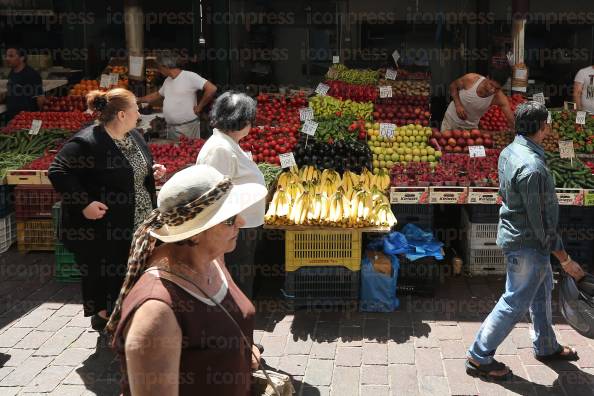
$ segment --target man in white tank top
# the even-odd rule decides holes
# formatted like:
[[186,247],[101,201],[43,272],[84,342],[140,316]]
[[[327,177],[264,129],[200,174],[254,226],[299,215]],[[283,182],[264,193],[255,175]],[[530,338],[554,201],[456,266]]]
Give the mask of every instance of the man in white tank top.
[[499,105],[506,118],[510,129],[514,128],[515,118],[508,99],[501,89],[506,82],[509,76],[507,70],[493,69],[489,78],[475,73],[469,73],[457,79],[450,84],[450,91],[452,99],[445,113],[441,128],[442,131],[460,129],[474,129],[478,128],[480,118],[486,113],[491,105]]

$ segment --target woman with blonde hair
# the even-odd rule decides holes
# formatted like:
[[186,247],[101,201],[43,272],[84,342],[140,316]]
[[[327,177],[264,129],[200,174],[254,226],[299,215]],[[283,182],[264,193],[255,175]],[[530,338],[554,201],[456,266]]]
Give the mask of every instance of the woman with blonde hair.
[[62,195],[62,217],[59,238],[74,255],[81,274],[82,297],[85,316],[92,316],[91,323],[94,329],[103,330],[123,282],[131,242],[134,231],[152,211],[156,204],[155,180],[165,175],[165,167],[154,163],[149,149],[141,133],[135,129],[139,115],[135,94],[127,90],[119,88],[105,92],[92,90],[87,96],[88,107],[98,114],[98,124],[82,129],[66,142],[49,168],[49,177],[54,188]]

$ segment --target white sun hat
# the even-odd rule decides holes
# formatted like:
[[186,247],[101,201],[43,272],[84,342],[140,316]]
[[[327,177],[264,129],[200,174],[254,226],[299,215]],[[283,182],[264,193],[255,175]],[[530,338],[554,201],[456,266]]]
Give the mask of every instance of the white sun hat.
[[[152,236],[166,243],[176,242],[187,239],[211,228],[236,215],[265,198],[268,190],[263,186],[256,183],[233,185],[229,191],[217,200],[209,204],[196,216],[178,225],[165,225],[150,232]],[[157,205],[161,213],[164,213],[193,201],[211,190],[224,179],[224,175],[209,165],[193,165],[176,173],[164,184],[159,193]]]

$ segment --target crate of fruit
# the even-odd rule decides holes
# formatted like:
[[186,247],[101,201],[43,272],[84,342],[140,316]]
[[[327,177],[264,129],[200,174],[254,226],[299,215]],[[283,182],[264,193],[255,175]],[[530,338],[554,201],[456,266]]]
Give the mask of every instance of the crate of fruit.
[[468,195],[468,188],[460,186],[431,186],[430,189],[430,203],[435,204],[462,204],[466,203]]
[[585,189],[584,192],[584,206],[594,206],[594,189]]
[[429,204],[429,187],[407,187],[403,186],[401,187],[391,187],[390,194],[391,204]]
[[576,206],[582,206],[584,201],[584,190],[577,188],[556,188],[556,194],[558,199],[559,205]]
[[16,240],[17,236],[16,227],[16,222],[14,213],[5,216],[0,219],[0,253],[5,253]]
[[36,185],[41,184],[41,176],[39,170],[30,170],[19,169],[15,170],[7,170],[6,176],[7,184],[12,185]]
[[55,246],[55,277],[58,281],[65,282],[78,282],[80,279],[80,272],[76,264],[74,254],[68,251],[62,244],[57,242]]
[[20,185],[15,188],[15,206],[16,216],[18,220],[37,218],[52,218],[52,206],[61,199],[59,195],[52,186],[38,185]]
[[469,187],[468,196],[468,204],[474,204],[495,205],[500,203],[499,188],[495,187]]
[[54,232],[52,219],[38,219],[32,220],[17,221],[17,242],[19,252],[40,251],[53,251],[55,246]]
[[286,273],[284,295],[295,308],[299,307],[322,306],[341,306],[351,304],[355,307],[359,299],[360,279],[360,271],[351,271],[341,266],[335,267],[320,266],[316,267],[311,267],[301,268],[295,271]]

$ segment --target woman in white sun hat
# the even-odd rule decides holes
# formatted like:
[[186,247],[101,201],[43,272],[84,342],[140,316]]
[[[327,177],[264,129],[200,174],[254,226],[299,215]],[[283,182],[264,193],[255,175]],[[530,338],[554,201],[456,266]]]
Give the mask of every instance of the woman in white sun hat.
[[[267,193],[266,188],[256,183],[235,185],[214,168],[206,165],[196,165],[178,172],[163,186],[158,197],[158,207],[135,233],[128,265],[128,272],[107,329],[114,333],[113,345],[122,360],[122,390],[124,395],[246,395],[250,394],[251,372],[257,365],[259,353],[252,343],[255,308],[234,282],[224,264],[223,255],[234,249],[239,230],[245,222],[240,213],[262,199]],[[164,242],[155,247],[157,240]]]

